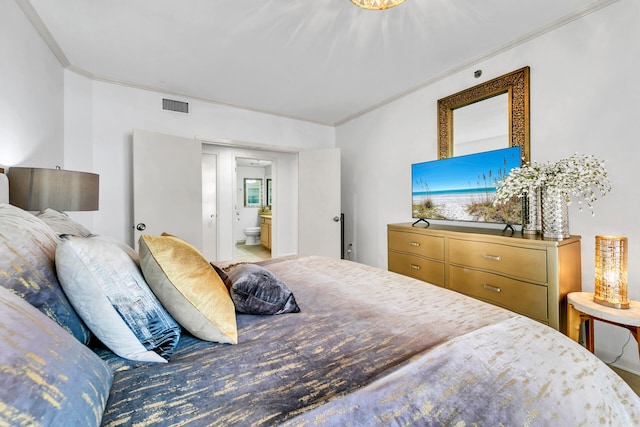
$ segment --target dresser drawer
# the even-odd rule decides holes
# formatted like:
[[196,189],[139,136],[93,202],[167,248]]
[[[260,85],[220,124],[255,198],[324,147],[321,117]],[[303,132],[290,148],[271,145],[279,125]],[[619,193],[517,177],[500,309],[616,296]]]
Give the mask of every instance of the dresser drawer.
[[538,320],[547,321],[548,317],[547,302],[547,286],[538,285],[507,278],[503,276],[455,266],[450,266],[450,289],[484,300]]
[[487,270],[519,278],[543,283],[547,283],[546,251],[539,249],[464,240],[450,239],[449,248],[450,263]]
[[425,259],[417,256],[392,252],[389,252],[388,266],[388,270],[404,275],[428,282],[443,287],[445,282],[444,277],[444,263]]
[[444,238],[440,237],[422,235],[418,233],[403,232],[393,231],[389,231],[388,236],[389,251],[397,251],[419,255],[423,257],[444,261]]

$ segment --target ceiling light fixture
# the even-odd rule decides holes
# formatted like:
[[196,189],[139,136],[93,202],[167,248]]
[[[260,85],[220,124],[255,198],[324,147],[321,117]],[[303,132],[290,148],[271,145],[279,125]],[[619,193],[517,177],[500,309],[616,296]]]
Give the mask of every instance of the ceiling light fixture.
[[404,0],[351,0],[353,4],[364,9],[371,10],[382,10],[394,7],[404,2]]

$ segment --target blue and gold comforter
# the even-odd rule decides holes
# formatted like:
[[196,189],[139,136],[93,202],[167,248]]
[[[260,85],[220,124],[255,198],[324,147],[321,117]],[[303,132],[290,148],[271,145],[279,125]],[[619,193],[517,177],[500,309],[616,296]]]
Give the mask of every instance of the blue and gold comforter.
[[188,336],[182,338],[178,350],[168,364],[136,366],[112,356],[110,362],[116,371],[102,425],[171,426],[268,426],[281,424],[294,426],[441,425],[464,426],[483,425],[640,425],[640,401],[633,391],[611,370],[583,348],[551,328],[505,310],[423,282],[356,263],[317,257],[289,257],[261,263],[291,288],[302,312],[273,316],[238,315],[238,345],[223,345],[205,342]]

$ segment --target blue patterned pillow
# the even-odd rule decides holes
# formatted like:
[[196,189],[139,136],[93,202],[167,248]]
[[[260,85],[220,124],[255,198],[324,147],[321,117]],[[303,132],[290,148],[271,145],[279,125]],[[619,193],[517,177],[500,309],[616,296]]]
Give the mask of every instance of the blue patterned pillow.
[[106,240],[90,237],[86,238],[69,235],[62,235],[56,251],[56,265],[60,282],[71,303],[98,339],[116,354],[124,358],[140,361],[165,363],[177,345],[180,335],[180,327],[163,307],[149,288],[139,268],[126,252],[116,245]]
[[109,367],[92,352],[31,305],[8,290],[0,288],[0,377],[0,425],[83,426],[100,426],[112,382],[113,375]]
[[56,322],[83,343],[88,344],[90,337],[90,333],[69,302],[61,288],[57,278],[54,261],[57,239],[55,232],[34,215],[8,204],[0,204],[0,285],[10,290],[27,301]]

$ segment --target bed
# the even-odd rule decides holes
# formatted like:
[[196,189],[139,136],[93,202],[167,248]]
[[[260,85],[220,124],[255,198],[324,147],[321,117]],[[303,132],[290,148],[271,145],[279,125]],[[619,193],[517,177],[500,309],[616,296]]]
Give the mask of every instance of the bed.
[[[91,419],[81,425],[126,426],[412,426],[501,426],[640,425],[640,399],[621,378],[586,349],[555,330],[533,320],[437,286],[355,262],[312,256],[287,256],[257,263],[284,284],[294,296],[299,310],[275,315],[236,314],[237,344],[230,345],[200,339],[184,331],[168,363],[147,363],[121,358],[103,346],[67,345],[74,357],[65,356],[72,371],[93,364],[87,375],[101,375],[99,380],[85,380],[64,386],[78,388],[60,394],[76,393],[79,397],[65,400],[65,405],[85,405]],[[0,365],[1,402],[0,423],[10,424],[17,419],[7,408],[22,404],[16,396],[21,381],[34,385],[7,360],[6,345]],[[0,328],[4,342],[17,340],[19,327],[2,308]],[[53,407],[57,421],[41,425],[79,425],[78,408],[67,410]],[[244,264],[213,263],[230,276]],[[28,363],[34,361],[31,352],[53,353],[29,341]],[[5,225],[0,223],[0,237],[16,237]],[[54,343],[69,335],[59,327]],[[0,302],[9,297],[0,292]],[[90,392],[78,390],[90,386]]]

